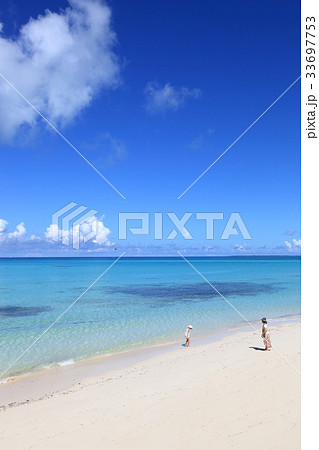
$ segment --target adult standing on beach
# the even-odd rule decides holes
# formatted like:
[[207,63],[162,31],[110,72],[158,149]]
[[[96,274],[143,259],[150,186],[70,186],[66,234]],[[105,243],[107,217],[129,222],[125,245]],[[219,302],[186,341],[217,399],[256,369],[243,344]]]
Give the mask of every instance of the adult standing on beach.
[[263,339],[265,347],[264,351],[269,351],[271,347],[270,334],[269,332],[266,318],[263,318],[261,319],[262,323],[262,332],[261,336]]
[[189,325],[186,330],[185,335],[186,340],[185,345],[185,347],[189,347],[190,345],[190,334],[193,327],[191,326],[193,325]]

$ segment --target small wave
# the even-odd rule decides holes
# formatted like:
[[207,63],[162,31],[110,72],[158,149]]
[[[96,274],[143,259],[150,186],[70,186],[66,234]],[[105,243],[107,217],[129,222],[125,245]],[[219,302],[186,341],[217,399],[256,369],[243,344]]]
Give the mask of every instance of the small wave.
[[57,363],[57,365],[61,366],[65,366],[70,365],[75,363],[75,360],[74,359],[71,359],[63,361]]

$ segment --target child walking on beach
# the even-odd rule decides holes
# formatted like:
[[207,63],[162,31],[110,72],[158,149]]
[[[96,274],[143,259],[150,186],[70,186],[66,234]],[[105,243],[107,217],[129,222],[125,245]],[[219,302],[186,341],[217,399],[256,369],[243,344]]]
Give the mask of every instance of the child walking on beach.
[[262,323],[262,332],[261,336],[263,339],[265,347],[264,351],[269,351],[271,347],[270,334],[268,329],[267,322],[266,318],[262,318],[264,319],[261,319]]
[[185,347],[189,347],[190,345],[190,333],[193,327],[190,325],[189,325],[186,330],[185,335],[186,340],[185,345]]

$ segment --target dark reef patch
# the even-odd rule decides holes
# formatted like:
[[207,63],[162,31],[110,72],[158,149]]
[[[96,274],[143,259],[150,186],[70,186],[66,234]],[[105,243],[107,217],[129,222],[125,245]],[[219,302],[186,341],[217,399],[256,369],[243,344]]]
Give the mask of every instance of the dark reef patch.
[[44,312],[50,311],[52,308],[45,306],[41,307],[33,306],[28,307],[14,306],[0,306],[0,316],[5,317],[14,317],[35,316]]
[[[126,295],[130,298],[148,300],[153,303],[154,299],[162,300],[154,307],[164,303],[188,302],[208,300],[221,297],[211,286],[206,283],[189,283],[187,284],[154,284],[115,286],[102,287],[97,290],[102,291],[106,294],[117,294]],[[273,294],[285,288],[276,284],[271,284],[248,282],[216,282],[212,281],[211,283],[223,296],[228,297],[240,296],[244,297],[262,294]]]

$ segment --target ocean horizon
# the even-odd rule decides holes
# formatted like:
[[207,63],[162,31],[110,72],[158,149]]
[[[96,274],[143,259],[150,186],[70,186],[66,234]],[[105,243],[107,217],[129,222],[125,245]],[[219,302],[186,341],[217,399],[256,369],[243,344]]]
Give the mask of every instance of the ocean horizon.
[[[49,331],[6,372],[5,377],[22,374],[58,364],[66,364],[104,354],[113,354],[177,340],[183,341],[185,329],[189,324],[193,325],[193,338],[247,324],[242,317],[180,257],[136,257],[124,256],[89,290],[78,301]],[[52,324],[112,263],[117,257],[2,257],[0,261],[0,367],[1,373]],[[264,316],[271,318],[300,315],[300,256],[243,256],[191,256],[187,258],[202,275],[249,321],[255,321]]]

